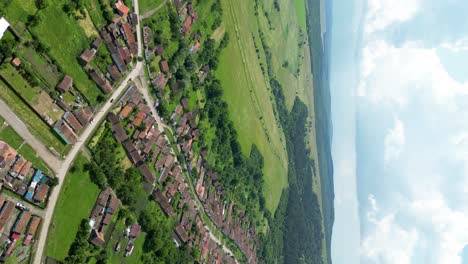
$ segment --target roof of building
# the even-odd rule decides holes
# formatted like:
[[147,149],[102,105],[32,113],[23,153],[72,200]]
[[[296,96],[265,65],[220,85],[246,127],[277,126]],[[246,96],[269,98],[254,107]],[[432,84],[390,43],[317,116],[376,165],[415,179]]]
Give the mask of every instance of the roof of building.
[[132,30],[129,23],[125,22],[126,23],[122,23],[122,28],[124,32],[125,37],[128,42],[129,43],[133,43],[135,42],[135,38],[133,34]]
[[108,207],[109,213],[114,214],[117,209],[119,205],[119,203],[120,203],[118,198],[112,195],[111,194],[109,203]]
[[84,50],[82,54],[80,56],[81,60],[87,63],[91,62],[93,60],[96,53],[97,52],[96,49],[92,48],[93,49],[88,49]]
[[12,169],[11,169],[14,173],[19,174],[22,168],[26,162],[25,158],[19,157],[15,163]]
[[31,170],[32,164],[32,162],[28,161],[27,161],[25,165],[22,168],[20,172],[20,174],[24,176],[28,175],[30,170]]
[[144,162],[143,164],[139,166],[139,169],[140,171],[143,175],[147,183],[153,184],[155,180],[155,176],[151,172],[148,167]]
[[167,61],[166,60],[162,60],[159,62],[160,70],[165,73],[169,72],[169,66]]
[[10,145],[3,141],[0,141],[0,157],[2,161],[1,163],[5,162],[8,167],[15,161],[17,155],[17,151],[10,146]]
[[4,228],[7,221],[9,217],[13,211],[15,206],[11,201],[6,201],[0,212],[0,230],[1,232]]
[[120,123],[116,123],[112,125],[112,130],[117,141],[119,142],[123,142],[127,140],[128,138],[128,137],[124,129]]
[[68,112],[64,114],[64,118],[67,123],[71,126],[76,133],[79,133],[83,128],[83,127],[79,121],[72,112]]
[[35,235],[36,232],[38,228],[40,223],[41,223],[41,218],[37,216],[32,216],[31,223],[30,221],[29,227],[27,233],[30,235]]
[[13,66],[17,67],[21,65],[21,60],[17,57],[16,57],[12,59],[11,62]]
[[126,118],[131,111],[133,110],[133,106],[129,104],[127,104],[121,111],[119,114],[120,117],[122,118]]
[[41,202],[43,202],[44,201],[47,194],[50,188],[49,186],[45,184],[41,184],[36,191],[34,196],[34,200]]
[[74,111],[74,114],[75,116],[83,126],[86,126],[93,118],[93,114],[90,108],[84,107]]
[[175,213],[173,209],[169,203],[167,199],[161,191],[157,189],[155,189],[154,193],[155,199],[158,203],[166,215],[171,216],[175,215]]
[[122,76],[116,65],[109,65],[107,68],[108,72],[112,79],[112,80],[116,81],[120,79]]
[[70,76],[66,74],[60,83],[57,87],[60,91],[64,93],[68,91],[73,85],[73,78]]
[[6,31],[10,25],[7,20],[3,17],[1,18],[0,19],[0,39],[1,39]]
[[141,226],[138,224],[134,224],[133,226],[132,224],[131,230],[129,235],[131,236],[129,237],[133,237],[135,238],[140,236],[141,232]]
[[129,12],[129,8],[120,0],[115,3],[115,6],[121,16],[125,18],[128,14]]
[[22,234],[25,230],[26,226],[30,220],[31,214],[29,211],[22,211],[19,216],[14,226],[13,231],[14,232],[20,234]]
[[54,130],[63,138],[66,143],[70,144],[74,144],[78,139],[78,137],[69,125],[62,120],[58,120],[54,126]]
[[117,124],[119,123],[119,119],[116,114],[115,114],[111,112],[109,114],[108,112],[107,118],[111,125]]
[[186,243],[188,240],[189,239],[186,231],[185,230],[182,225],[178,225],[175,229],[175,232],[179,238],[183,243]]
[[101,246],[105,241],[103,234],[98,231],[99,230],[93,229],[91,233],[91,235],[89,239],[89,242],[96,246]]
[[107,79],[106,79],[94,69],[90,69],[89,68],[88,73],[93,80],[101,89],[104,93],[111,93],[112,91],[112,87]]

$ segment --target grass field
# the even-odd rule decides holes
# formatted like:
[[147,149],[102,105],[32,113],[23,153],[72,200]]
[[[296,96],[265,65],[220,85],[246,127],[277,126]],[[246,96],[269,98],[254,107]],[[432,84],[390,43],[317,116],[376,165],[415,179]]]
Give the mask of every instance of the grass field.
[[306,25],[307,21],[306,14],[306,10],[305,1],[303,0],[294,0],[294,5],[297,16],[298,22],[304,32],[306,32]]
[[265,161],[264,173],[265,177],[265,195],[267,208],[273,212],[276,208],[279,201],[282,189],[287,186],[287,154],[285,148],[284,135],[275,118],[270,94],[268,81],[263,74],[258,62],[252,33],[258,37],[258,30],[252,1],[243,0],[238,4],[234,5],[231,1],[223,0],[222,4],[224,12],[224,23],[226,31],[230,33],[230,42],[226,49],[221,53],[217,75],[220,79],[224,89],[224,97],[229,106],[229,111],[239,134],[239,139],[244,153],[248,156],[252,144],[256,144],[263,156]]
[[19,97],[14,94],[1,80],[0,82],[0,98],[6,102],[11,109],[13,111],[30,127],[29,131],[39,139],[42,143],[48,147],[53,147],[57,151],[62,154],[63,154],[70,149],[65,145],[56,137],[48,126],[30,109],[21,101]]
[[[106,25],[106,21],[103,15],[103,10],[102,12],[101,6],[98,0],[89,0],[84,2],[89,15],[96,28],[100,29],[101,28]],[[107,4],[108,0],[103,2]],[[108,8],[111,8],[109,4]]]
[[51,4],[45,9],[40,11],[42,19],[41,23],[36,27],[31,30],[45,46],[51,48],[50,53],[56,60],[63,72],[72,76],[75,85],[93,105],[96,104],[97,96],[101,94],[100,89],[88,77],[86,73],[79,63],[77,58],[85,48],[89,48],[92,40],[87,38],[84,30],[76,20],[71,16],[67,16],[62,10],[62,6],[65,0],[58,0]]
[[142,15],[147,12],[155,8],[161,4],[164,0],[140,0],[139,3],[140,11],[140,15]]
[[54,215],[49,231],[46,248],[46,255],[62,261],[67,255],[70,246],[74,240],[80,224],[81,220],[88,217],[91,210],[98,195],[99,191],[98,187],[91,182],[88,172],[84,171],[84,165],[89,161],[80,153],[77,157],[73,166],[75,170],[72,169],[68,174],[64,182],[64,185],[57,203],[55,210]]

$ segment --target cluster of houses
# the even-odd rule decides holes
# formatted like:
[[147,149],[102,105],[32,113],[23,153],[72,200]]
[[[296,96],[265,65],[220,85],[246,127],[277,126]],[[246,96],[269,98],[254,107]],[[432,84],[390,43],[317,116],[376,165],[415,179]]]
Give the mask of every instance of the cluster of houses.
[[120,204],[120,200],[115,195],[111,188],[105,188],[99,195],[94,206],[93,210],[91,211],[89,224],[91,228],[91,233],[89,238],[89,242],[96,246],[102,246],[105,242],[105,238],[104,233],[105,229],[110,223],[112,218],[115,214]]
[[[161,43],[155,43],[158,45],[152,45],[153,37],[153,33],[151,28],[146,25],[143,29],[143,37],[145,49],[145,55],[148,60],[154,55],[160,57],[159,66],[159,72],[153,72],[148,67],[152,85],[158,92],[159,97],[163,97],[165,93],[164,89],[172,77],[170,75],[170,66],[167,60],[164,59],[164,49]],[[179,16],[179,20],[181,21],[182,25],[180,29],[181,33],[188,37],[190,34],[192,25],[198,21],[198,15],[194,8],[193,4],[184,0],[175,0],[174,3]],[[189,54],[194,55],[200,50],[200,43],[202,38],[201,33],[198,31],[192,34],[192,42],[190,45]],[[209,72],[209,65],[203,66],[198,75],[200,82],[203,83]],[[170,86],[171,93],[176,93],[178,90],[180,85],[178,81],[173,81]]]
[[6,200],[3,196],[0,199],[0,243],[2,250],[0,254],[0,261],[5,262],[12,254],[16,247],[17,249],[17,254],[22,256],[17,260],[24,260],[28,258],[28,255],[26,249],[17,247],[17,245],[22,239],[22,245],[28,248],[35,239],[36,233],[41,222],[41,218],[35,215],[33,215],[24,207],[18,207],[11,201]]
[[50,178],[40,170],[34,167],[32,163],[24,158],[14,149],[4,141],[0,141],[0,176],[2,180],[2,186],[5,188],[14,192],[28,201],[37,204],[41,204],[45,203],[50,191],[50,186],[48,185]]
[[[112,88],[110,81],[114,82],[118,81],[127,70],[128,65],[138,53],[138,44],[136,40],[134,32],[138,23],[138,16],[134,13],[129,13],[130,9],[120,0],[115,3],[115,8],[116,12],[112,21],[102,29],[100,33],[102,38],[98,37],[92,42],[91,47],[83,51],[79,58],[80,62],[86,70],[91,79],[100,87],[103,92],[108,94],[112,92]],[[113,60],[114,64],[107,66],[107,73],[101,73],[98,69],[94,68],[90,65],[104,41]]]
[[156,201],[167,216],[176,217],[178,212],[183,211],[177,221],[174,233],[174,240],[177,245],[186,245],[199,248],[202,253],[202,261],[210,260],[210,263],[234,263],[232,258],[226,255],[221,249],[210,237],[198,213],[183,175],[181,166],[176,161],[173,150],[164,134],[158,128],[154,118],[151,114],[151,109],[142,100],[142,95],[132,86],[123,96],[118,103],[121,110],[117,113],[109,113],[107,117],[116,140],[121,143],[132,163],[139,168],[145,180],[146,190],[154,195]]
[[200,133],[197,127],[196,119],[197,111],[189,111],[188,103],[186,98],[182,98],[171,117],[174,128],[180,140],[178,145],[185,155],[189,171],[195,170],[199,177],[196,183],[195,190],[207,213],[220,230],[234,241],[248,258],[250,263],[256,263],[257,260],[256,251],[257,238],[254,226],[245,217],[245,212],[236,209],[234,202],[227,203],[226,193],[223,189],[217,177],[216,172],[212,170],[207,162],[208,152],[205,150],[201,151],[200,155],[196,156],[193,150],[193,144],[198,138]]
[[74,111],[65,106],[63,107],[65,112],[61,119],[60,119],[54,124],[53,129],[66,144],[75,144],[78,139],[78,136],[85,127],[93,121],[94,115],[90,107],[82,107],[75,110]]
[[[127,227],[125,231],[125,235],[124,238],[129,238],[126,242],[125,252],[124,254],[125,256],[129,256],[133,253],[135,241],[141,234],[141,226],[136,223],[132,225]],[[115,251],[119,251],[121,246],[121,242],[119,240],[115,245],[114,249]]]

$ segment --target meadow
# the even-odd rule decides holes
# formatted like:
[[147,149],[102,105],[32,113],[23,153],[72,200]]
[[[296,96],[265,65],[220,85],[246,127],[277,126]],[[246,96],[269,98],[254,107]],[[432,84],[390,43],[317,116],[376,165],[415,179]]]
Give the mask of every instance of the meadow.
[[99,193],[99,189],[95,184],[91,182],[89,174],[84,168],[89,161],[80,153],[77,157],[65,180],[64,184],[57,203],[47,239],[46,251],[46,255],[59,260],[63,260],[67,255],[68,251],[76,236],[80,223],[83,219],[88,218]]
[[287,157],[283,132],[275,118],[274,106],[270,97],[269,84],[263,73],[257,57],[256,46],[252,35],[259,39],[256,20],[252,1],[242,0],[243,4],[235,5],[228,0],[221,1],[224,12],[223,23],[230,36],[230,43],[221,54],[217,75],[221,81],[224,92],[224,98],[228,103],[230,115],[234,123],[243,152],[248,155],[252,144],[256,144],[264,158],[265,164],[264,170],[265,184],[264,193],[266,200],[266,205],[270,212],[274,212],[279,202],[281,192],[287,185]]

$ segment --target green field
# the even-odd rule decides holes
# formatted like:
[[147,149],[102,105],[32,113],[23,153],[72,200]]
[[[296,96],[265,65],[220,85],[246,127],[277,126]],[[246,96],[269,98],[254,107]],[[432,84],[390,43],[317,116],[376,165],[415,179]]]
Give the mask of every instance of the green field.
[[303,0],[294,0],[294,5],[298,21],[301,28],[305,33],[306,31],[306,22],[307,24],[306,10],[305,1]]
[[165,0],[141,0],[139,1],[140,15],[142,15],[147,12],[159,6]]
[[84,171],[84,166],[89,161],[80,153],[77,157],[71,170],[64,181],[64,185],[57,203],[47,239],[46,255],[62,261],[67,255],[70,245],[73,243],[81,221],[89,216],[98,195],[99,191],[98,187],[91,182],[88,171]]
[[258,30],[254,14],[253,2],[246,0],[234,5],[231,1],[223,0],[222,4],[224,12],[224,23],[226,30],[230,35],[230,41],[228,46],[221,54],[217,75],[220,79],[224,89],[224,99],[228,102],[230,114],[238,132],[243,152],[248,156],[252,143],[257,145],[265,160],[264,174],[265,178],[265,186],[264,191],[267,208],[273,212],[276,208],[279,201],[282,189],[287,186],[287,154],[285,148],[284,135],[274,116],[272,100],[270,98],[269,83],[265,78],[258,62],[252,33],[258,37]]
[[13,111],[30,127],[29,131],[39,139],[42,143],[48,147],[53,147],[57,151],[62,154],[63,154],[70,149],[60,141],[46,124],[29,108],[21,101],[19,97],[14,94],[1,80],[0,82],[0,98],[5,101],[11,109]]
[[67,16],[62,10],[62,4],[66,1],[62,0],[58,0],[51,4],[45,9],[40,11],[42,19],[41,23],[36,27],[32,29],[33,34],[46,46],[50,48],[50,55],[55,58],[57,64],[64,73],[73,77],[75,85],[92,104],[96,104],[96,100],[98,95],[102,94],[100,90],[95,83],[91,81],[77,59],[83,50],[90,47],[92,39],[88,39],[83,29],[77,21],[71,16]]
[[21,145],[23,142],[23,140],[10,126],[6,125],[2,122],[2,126],[0,126],[0,138],[1,140],[6,142],[12,147],[15,149],[18,149]]

